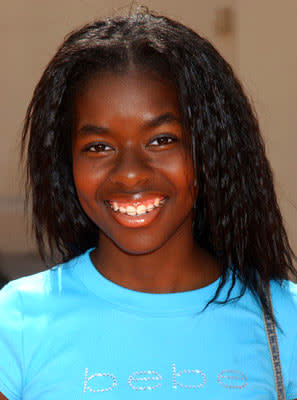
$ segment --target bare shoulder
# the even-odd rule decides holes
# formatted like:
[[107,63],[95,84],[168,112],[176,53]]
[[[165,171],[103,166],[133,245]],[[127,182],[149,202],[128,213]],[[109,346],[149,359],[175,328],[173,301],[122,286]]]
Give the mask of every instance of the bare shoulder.
[[0,394],[0,400],[8,400],[1,392]]

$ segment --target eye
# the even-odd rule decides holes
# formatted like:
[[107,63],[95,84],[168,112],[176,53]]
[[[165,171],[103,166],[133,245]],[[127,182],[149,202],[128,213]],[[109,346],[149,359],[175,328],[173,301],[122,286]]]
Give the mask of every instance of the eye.
[[110,146],[104,143],[94,143],[96,144],[91,144],[85,147],[84,151],[88,152],[92,152],[99,153],[107,151],[106,148],[107,147],[111,148]]
[[[157,144],[157,147],[159,147],[165,145],[171,144],[177,141],[177,138],[173,136],[169,136],[163,135],[164,136],[159,136],[153,139],[150,143],[151,144],[157,141],[159,144],[159,146]],[[153,145],[153,147],[156,147],[156,145]],[[169,138],[169,143],[168,141]]]

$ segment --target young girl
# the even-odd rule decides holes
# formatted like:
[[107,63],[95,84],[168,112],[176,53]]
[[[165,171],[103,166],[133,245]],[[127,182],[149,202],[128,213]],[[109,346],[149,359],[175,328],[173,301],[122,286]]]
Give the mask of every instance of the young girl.
[[[22,141],[22,152],[27,147],[27,194],[32,193],[33,225],[41,256],[46,260],[48,247],[51,257],[60,252],[62,263],[45,271],[11,281],[0,292],[0,398],[12,400],[119,399],[153,399],[258,400],[283,398],[275,382],[282,380],[286,399],[297,399],[297,285],[289,280],[289,270],[297,279],[292,260],[296,258],[289,245],[276,198],[272,175],[257,120],[243,91],[231,68],[209,42],[178,22],[143,10],[132,16],[109,18],[92,23],[70,34],[49,64],[36,88],[27,113]],[[272,361],[264,313],[271,318],[275,315],[280,362],[276,368]],[[268,295],[271,290],[272,308]]]

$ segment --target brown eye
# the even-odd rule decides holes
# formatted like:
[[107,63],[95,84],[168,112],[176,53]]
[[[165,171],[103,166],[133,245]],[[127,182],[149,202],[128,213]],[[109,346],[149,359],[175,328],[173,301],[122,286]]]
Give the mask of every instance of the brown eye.
[[106,151],[106,147],[112,148],[111,147],[104,143],[98,143],[90,145],[85,148],[85,151],[96,152],[98,153]]
[[[166,145],[173,143],[177,141],[177,138],[170,136],[160,136],[156,138],[150,143],[152,144],[154,142],[158,142],[159,144],[159,146]],[[154,144],[153,146],[155,146]]]

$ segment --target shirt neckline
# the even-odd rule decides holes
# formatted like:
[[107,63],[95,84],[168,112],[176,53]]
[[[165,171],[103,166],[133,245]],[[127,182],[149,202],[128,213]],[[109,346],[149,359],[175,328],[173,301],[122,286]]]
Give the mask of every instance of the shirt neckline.
[[[220,282],[221,276],[213,282],[208,285],[198,289],[183,292],[165,293],[154,293],[135,291],[119,285],[109,280],[98,271],[94,265],[90,257],[90,252],[94,249],[93,247],[80,256],[72,260],[75,273],[85,287],[98,296],[120,308],[144,314],[161,315],[179,315],[190,314],[202,311],[208,301],[212,299]],[[224,293],[226,293],[229,287],[230,273],[230,268],[227,274],[226,283],[221,290],[217,300],[221,300]]]

